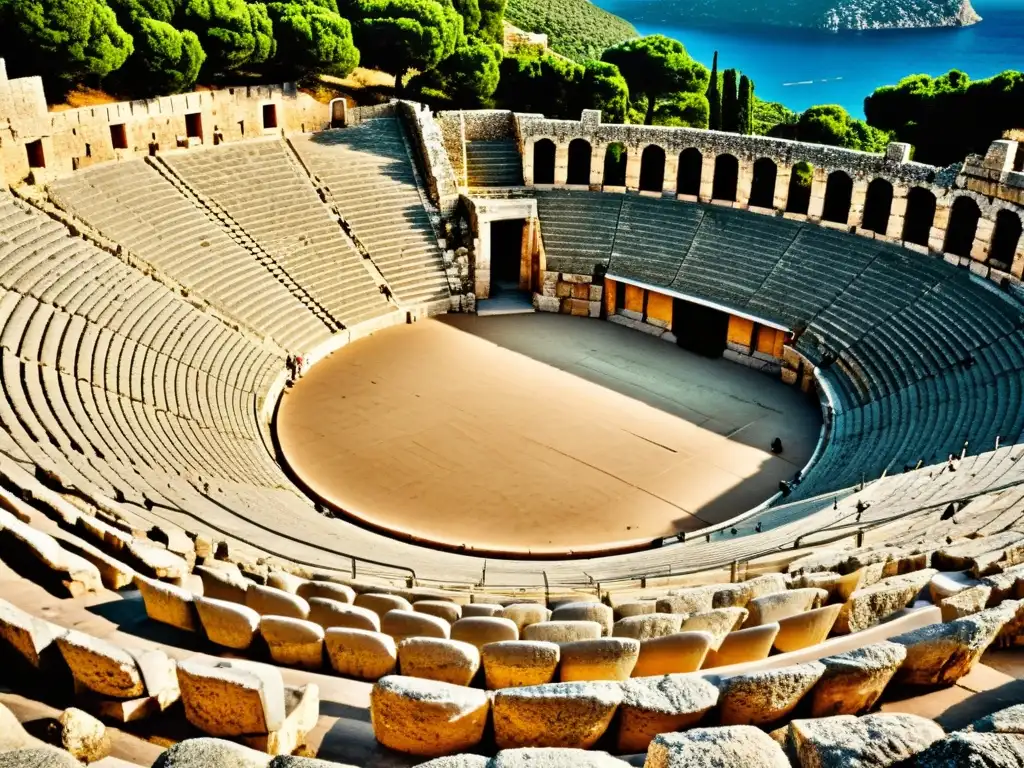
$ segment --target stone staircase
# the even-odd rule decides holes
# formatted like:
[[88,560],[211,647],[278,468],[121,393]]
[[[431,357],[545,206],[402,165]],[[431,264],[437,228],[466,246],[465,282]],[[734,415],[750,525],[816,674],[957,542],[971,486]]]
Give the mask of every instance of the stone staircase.
[[523,185],[522,161],[514,138],[506,139],[471,141],[466,144],[468,184],[469,189],[480,187],[518,187]]

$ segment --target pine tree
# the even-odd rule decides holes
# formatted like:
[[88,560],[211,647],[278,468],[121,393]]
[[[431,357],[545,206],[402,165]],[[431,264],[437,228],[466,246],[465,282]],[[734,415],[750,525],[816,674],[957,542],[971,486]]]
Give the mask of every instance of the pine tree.
[[722,105],[717,66],[718,60],[718,52],[715,51],[713,59],[713,66],[708,87],[706,94],[709,105],[709,129],[714,130],[721,130],[722,126]]
[[726,69],[723,74],[723,81],[721,102],[722,106],[722,130],[726,132],[739,133],[739,107],[737,91],[737,71],[733,69]]

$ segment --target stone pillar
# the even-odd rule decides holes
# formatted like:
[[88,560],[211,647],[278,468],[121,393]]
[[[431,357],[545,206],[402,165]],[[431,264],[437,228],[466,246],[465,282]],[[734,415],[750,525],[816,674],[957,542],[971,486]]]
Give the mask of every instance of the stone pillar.
[[901,185],[894,185],[893,190],[893,198],[887,228],[885,234],[886,238],[893,241],[901,241],[906,216],[908,188]]
[[818,221],[822,218],[827,182],[827,174],[823,168],[815,168],[813,174],[807,218],[812,221]]
[[556,146],[554,176],[554,182],[555,186],[563,186],[567,184],[569,148],[567,144],[558,144]]
[[642,159],[642,152],[638,149],[632,147],[627,149],[626,179],[626,188],[630,191],[638,191],[639,187],[640,175]]
[[973,260],[983,262],[987,260],[991,241],[995,226],[995,223],[991,220],[982,216],[978,222],[975,236],[970,255]]
[[524,223],[521,242],[521,255],[520,276],[518,288],[523,291],[528,291],[533,289],[532,270],[534,247],[535,219],[531,217],[526,219]]
[[940,253],[944,252],[946,232],[949,221],[951,209],[951,197],[937,199],[935,212],[931,229],[929,235],[929,249]]
[[855,179],[853,182],[850,208],[848,213],[847,226],[860,227],[862,223],[868,186],[868,182],[863,179]]
[[675,198],[677,193],[678,171],[678,154],[673,154],[666,152],[664,172],[664,177],[662,190],[663,196]]
[[699,198],[703,202],[710,202],[712,198],[715,168],[715,157],[710,157],[704,156],[702,163]]
[[533,164],[535,139],[532,137],[524,139],[522,161],[523,177],[525,186],[530,187],[534,186],[534,169]]
[[1011,274],[1018,278],[1022,278],[1024,275],[1024,236],[1022,236],[1019,241],[1017,250],[1014,257],[1011,267]]
[[748,208],[751,192],[753,177],[753,161],[745,158],[738,158],[738,175],[736,195],[736,207]]
[[489,297],[490,281],[491,246],[491,221],[478,220],[478,237],[474,251],[474,292],[477,299],[485,299]]
[[590,172],[590,188],[593,190],[601,190],[603,183],[604,167],[604,163],[608,145],[606,144],[592,145],[591,163]]
[[792,166],[779,166],[776,179],[774,191],[774,199],[773,203],[776,210],[785,211],[787,207],[789,188],[792,172]]

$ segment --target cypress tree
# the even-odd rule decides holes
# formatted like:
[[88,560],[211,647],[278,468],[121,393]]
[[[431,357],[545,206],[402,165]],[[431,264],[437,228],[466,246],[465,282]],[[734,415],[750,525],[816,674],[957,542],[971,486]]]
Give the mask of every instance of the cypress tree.
[[715,51],[713,59],[713,66],[708,87],[706,94],[709,105],[709,129],[714,130],[721,130],[722,126],[722,104],[717,65],[719,52]]
[[745,75],[742,75],[739,82],[738,105],[738,132],[742,134],[751,134],[751,127],[753,91],[751,80]]
[[722,130],[726,132],[739,133],[739,107],[737,91],[737,71],[731,68],[724,70],[721,103],[722,107]]

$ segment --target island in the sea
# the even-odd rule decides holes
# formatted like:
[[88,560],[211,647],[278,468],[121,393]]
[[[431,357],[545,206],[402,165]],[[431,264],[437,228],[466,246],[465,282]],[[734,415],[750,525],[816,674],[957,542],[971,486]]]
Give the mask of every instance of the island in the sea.
[[969,0],[661,0],[632,0],[633,19],[643,16],[657,17],[671,4],[673,16],[687,19],[687,23],[704,25],[741,24],[808,28],[834,31],[968,26],[982,20]]

